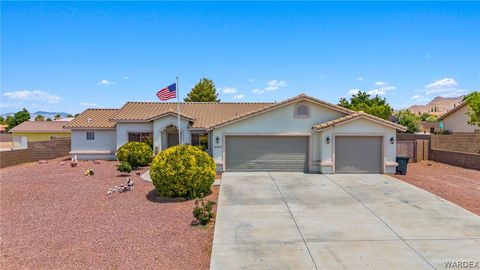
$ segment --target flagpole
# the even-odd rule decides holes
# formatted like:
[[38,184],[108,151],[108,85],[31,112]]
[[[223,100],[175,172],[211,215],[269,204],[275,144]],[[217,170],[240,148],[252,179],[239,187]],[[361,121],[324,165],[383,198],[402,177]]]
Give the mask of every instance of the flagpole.
[[179,144],[182,145],[181,133],[180,114],[180,93],[179,89],[178,76],[176,76],[176,82],[177,100],[177,106],[178,118],[177,116],[178,124],[178,128]]

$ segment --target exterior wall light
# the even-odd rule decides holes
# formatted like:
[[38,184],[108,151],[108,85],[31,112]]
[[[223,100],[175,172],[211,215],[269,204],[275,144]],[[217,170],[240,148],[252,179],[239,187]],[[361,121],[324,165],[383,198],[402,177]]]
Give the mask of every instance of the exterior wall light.
[[390,139],[390,143],[393,144],[395,143],[395,141],[394,137],[391,137]]
[[327,144],[330,144],[330,138],[331,137],[327,136],[326,141]]
[[217,144],[220,142],[220,139],[217,135],[215,140]]

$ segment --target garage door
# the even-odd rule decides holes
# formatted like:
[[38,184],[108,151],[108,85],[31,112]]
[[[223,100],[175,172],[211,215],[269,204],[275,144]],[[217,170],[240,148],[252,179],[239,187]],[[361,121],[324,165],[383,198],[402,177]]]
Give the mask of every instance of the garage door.
[[304,136],[226,136],[226,171],[307,171],[308,151],[308,137]]
[[335,173],[383,173],[382,150],[382,137],[372,136],[335,136]]

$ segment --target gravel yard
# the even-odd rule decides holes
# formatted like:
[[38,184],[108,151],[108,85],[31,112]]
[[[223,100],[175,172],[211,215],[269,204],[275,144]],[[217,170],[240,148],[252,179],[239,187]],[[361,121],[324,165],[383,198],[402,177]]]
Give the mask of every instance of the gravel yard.
[[454,203],[480,216],[480,171],[466,169],[441,163],[430,161],[423,161],[421,162],[408,164],[407,175],[395,175],[395,177],[437,195]]
[[[69,160],[60,166],[61,158],[44,164],[32,163],[1,169],[0,189],[1,225],[0,238],[1,246],[0,269],[209,269],[213,227],[191,227],[194,201],[181,201],[163,200],[156,196],[153,185],[140,179],[136,172],[143,172],[147,169],[132,172],[130,176],[135,185],[135,190],[107,197],[107,188],[125,184],[125,177],[119,175],[115,167],[118,162],[102,161],[98,164],[80,161],[78,167],[71,168]],[[82,172],[91,167],[95,172],[94,176],[84,176]],[[213,192],[208,199],[217,201],[218,188],[214,187]]]

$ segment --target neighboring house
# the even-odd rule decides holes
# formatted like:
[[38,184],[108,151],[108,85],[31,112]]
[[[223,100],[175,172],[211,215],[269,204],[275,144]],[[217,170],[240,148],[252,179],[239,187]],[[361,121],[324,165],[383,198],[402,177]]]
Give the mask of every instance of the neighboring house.
[[469,116],[467,115],[468,109],[467,103],[463,102],[458,105],[438,118],[438,120],[440,123],[440,129],[447,130],[453,133],[464,132],[473,132],[476,130],[480,130],[480,127],[476,125],[472,125],[468,124]]
[[155,153],[179,143],[179,131],[182,143],[203,146],[215,159],[218,171],[301,171],[331,173],[394,173],[396,165],[396,132],[407,130],[403,126],[360,112],[356,112],[302,94],[293,98],[277,103],[215,103],[211,102],[181,103],[181,122],[179,128],[177,122],[176,103],[142,102],[128,102],[119,109],[88,109],[66,125],[72,132],[72,146],[71,153],[81,159],[114,159],[117,148],[130,141],[152,140]]
[[419,131],[415,133],[418,134],[432,134],[437,130],[439,129],[439,124],[440,123],[436,122],[420,121],[419,126]]
[[26,140],[27,142],[44,141],[50,140],[53,137],[70,137],[71,133],[69,129],[65,129],[64,126],[67,122],[63,122],[31,121],[26,121],[8,131],[11,132],[14,142],[19,141]]

